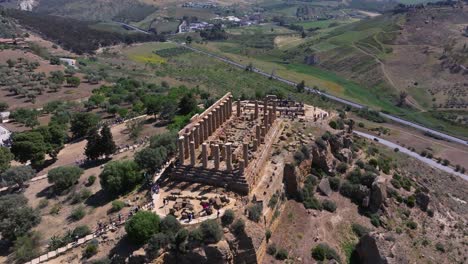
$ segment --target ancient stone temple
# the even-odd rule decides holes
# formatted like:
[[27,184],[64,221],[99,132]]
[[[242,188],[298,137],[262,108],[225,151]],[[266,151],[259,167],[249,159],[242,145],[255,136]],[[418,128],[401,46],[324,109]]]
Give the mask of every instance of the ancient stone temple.
[[175,180],[203,183],[209,185],[221,187],[242,194],[248,194],[253,187],[259,182],[258,178],[271,149],[272,144],[277,141],[282,129],[282,118],[293,118],[304,114],[303,104],[288,100],[280,100],[273,96],[268,96],[261,101],[234,101],[232,94],[228,93],[202,113],[192,117],[188,125],[179,131],[178,146],[178,162],[172,172],[170,177]]

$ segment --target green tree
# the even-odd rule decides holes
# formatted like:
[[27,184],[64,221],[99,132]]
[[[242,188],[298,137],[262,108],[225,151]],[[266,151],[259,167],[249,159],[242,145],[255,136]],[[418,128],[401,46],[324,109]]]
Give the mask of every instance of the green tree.
[[55,84],[62,85],[64,83],[65,79],[64,73],[61,71],[51,71],[50,74],[49,80],[50,82]]
[[9,105],[5,102],[0,102],[0,112],[6,111],[9,107]]
[[39,113],[38,111],[34,109],[30,109],[18,108],[18,109],[12,112],[11,114],[11,118],[18,122],[23,124],[27,126],[28,127],[32,128],[38,125],[39,125],[38,119]]
[[13,167],[7,170],[1,174],[1,181],[5,181],[8,185],[12,185],[16,184],[21,188],[22,188],[24,183],[30,179],[35,175],[35,171],[29,166],[16,166],[18,167]]
[[10,168],[10,163],[14,158],[14,156],[8,148],[4,147],[0,147],[0,174],[9,168]]
[[206,243],[216,243],[221,240],[222,236],[223,236],[223,232],[221,227],[216,220],[211,219],[205,221],[200,225],[200,229],[203,235],[203,238]]
[[60,59],[57,57],[51,57],[50,60],[50,64],[53,65],[60,65]]
[[92,129],[96,127],[99,121],[99,117],[96,114],[92,113],[83,113],[79,112],[79,113],[74,114],[71,120],[71,125],[70,129],[72,133],[74,138],[79,138],[87,136],[87,135]]
[[303,79],[301,82],[296,85],[296,90],[300,93],[304,92],[305,88],[305,82]]
[[158,215],[154,213],[147,211],[139,211],[125,224],[125,229],[130,240],[138,244],[143,244],[147,242],[153,235],[159,232],[160,228],[160,219]]
[[100,175],[100,181],[102,188],[111,194],[118,195],[127,192],[131,190],[144,179],[139,170],[138,165],[133,161],[124,160],[126,161],[117,161],[109,162],[104,168],[104,169]]
[[150,96],[144,100],[144,106],[146,109],[146,114],[151,115],[155,115],[159,114],[162,109],[162,101],[161,97],[154,96]]
[[30,160],[33,166],[40,166],[44,162],[45,156],[47,150],[47,146],[42,135],[38,132],[32,131],[30,132],[24,132],[13,135],[13,141],[11,151],[15,156],[15,160],[16,160],[22,163],[25,163]]
[[192,93],[186,93],[181,99],[179,103],[179,113],[183,115],[189,114],[197,109],[197,103],[196,99],[193,95]]
[[155,172],[156,170],[162,166],[167,159],[167,151],[165,147],[161,147],[153,148],[148,147],[138,152],[135,156],[135,161],[139,166],[141,168],[151,173]]
[[49,126],[43,126],[36,129],[43,137],[47,147],[47,152],[52,158],[56,159],[59,152],[63,149],[65,142],[67,138],[67,132],[65,126],[50,122]]
[[18,237],[14,244],[14,258],[16,262],[21,263],[25,263],[29,261],[34,258],[39,256],[41,252],[40,249],[40,243],[41,237],[38,232],[32,232],[32,233]]
[[167,215],[166,217],[162,219],[160,226],[161,231],[167,234],[171,234],[173,235],[177,233],[182,227],[179,221],[172,215]]
[[88,136],[87,139],[87,144],[85,148],[85,154],[89,160],[97,160],[101,155],[101,153],[99,143],[101,141],[101,137],[98,132],[98,128],[95,128],[90,131]]
[[78,87],[80,84],[81,83],[80,78],[76,77],[67,77],[66,80],[67,84],[72,87]]
[[49,183],[54,183],[54,191],[59,192],[65,190],[69,188],[75,184],[83,173],[83,171],[81,168],[74,166],[65,166],[59,167],[53,169],[49,171],[47,177]]
[[35,226],[40,222],[40,216],[38,212],[29,207],[28,208],[27,200],[24,195],[14,194],[9,194],[0,197],[0,231],[2,238],[11,242],[15,240],[16,238],[27,234],[30,229]]
[[104,125],[101,130],[101,139],[99,143],[100,150],[103,155],[109,155],[114,154],[116,150],[116,146],[110,129],[108,125]]
[[190,44],[189,45],[191,44],[193,40],[191,36],[187,36],[186,39],[186,44]]

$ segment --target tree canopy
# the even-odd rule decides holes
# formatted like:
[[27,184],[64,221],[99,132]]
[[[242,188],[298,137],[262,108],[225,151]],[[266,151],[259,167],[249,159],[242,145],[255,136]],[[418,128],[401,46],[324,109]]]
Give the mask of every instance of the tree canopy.
[[40,216],[38,212],[27,206],[27,199],[21,194],[9,194],[0,197],[0,233],[3,239],[10,241],[14,241],[16,238],[26,234],[31,228],[37,225],[40,221]]
[[122,194],[126,192],[130,191],[138,184],[143,180],[143,176],[140,172],[138,165],[133,161],[126,160],[122,161],[114,161],[107,163],[104,169],[100,175],[100,181],[102,188],[111,194],[116,195]]
[[35,175],[35,171],[29,166],[16,166],[18,167],[14,167],[10,168],[4,172],[0,175],[2,181],[7,183],[7,185],[11,185],[18,184],[18,186],[22,187],[24,183],[30,179]]
[[11,147],[11,151],[15,156],[15,160],[25,164],[30,159],[32,166],[37,166],[41,165],[44,161],[46,152],[48,148],[41,133],[36,131],[26,132],[18,133],[13,135],[13,142]]
[[54,191],[59,192],[65,190],[69,188],[75,184],[83,173],[83,171],[81,168],[74,166],[64,166],[62,167],[58,167],[53,169],[49,171],[47,176],[48,178],[48,182],[54,184]]
[[4,147],[0,147],[0,173],[4,172],[6,170],[10,167],[10,163],[14,158],[14,156],[8,148]]
[[74,138],[79,138],[87,136],[90,131],[98,125],[99,118],[96,114],[92,113],[83,113],[79,112],[79,113],[74,114],[71,120],[71,125],[70,129],[72,133]]
[[125,229],[130,240],[136,243],[141,244],[145,243],[155,234],[159,232],[160,228],[160,220],[159,216],[154,213],[147,211],[139,211],[125,224]]

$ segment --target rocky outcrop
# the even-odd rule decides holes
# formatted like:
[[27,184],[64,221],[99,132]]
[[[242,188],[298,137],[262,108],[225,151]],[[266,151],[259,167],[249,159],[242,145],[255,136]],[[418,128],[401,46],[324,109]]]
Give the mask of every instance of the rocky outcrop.
[[360,264],[376,264],[399,263],[405,264],[410,262],[405,256],[405,252],[404,248],[397,243],[394,234],[382,233],[377,233],[373,232],[365,235],[360,238],[359,242],[356,246],[356,256]]
[[369,199],[369,210],[372,212],[377,212],[380,208],[382,204],[385,200],[387,196],[386,191],[386,179],[380,176],[374,180],[374,181],[372,185],[371,191]]
[[329,196],[333,193],[332,192],[329,182],[328,178],[323,178],[320,182],[318,186],[319,191],[324,195]]
[[313,147],[315,148],[312,148],[312,166],[319,168],[324,172],[327,173],[331,173],[333,169],[334,165],[334,159],[330,152],[326,149],[321,149],[317,147]]
[[170,263],[185,264],[202,263],[219,264],[234,263],[233,259],[233,255],[229,246],[228,242],[225,240],[220,240],[217,244],[205,245],[205,246],[192,249],[189,253],[179,256],[173,254],[167,253],[163,255],[156,260],[156,263]]
[[300,183],[300,174],[297,167],[290,163],[286,163],[284,167],[283,174],[283,180],[285,187],[286,194],[288,197],[295,198],[297,197],[299,193]]

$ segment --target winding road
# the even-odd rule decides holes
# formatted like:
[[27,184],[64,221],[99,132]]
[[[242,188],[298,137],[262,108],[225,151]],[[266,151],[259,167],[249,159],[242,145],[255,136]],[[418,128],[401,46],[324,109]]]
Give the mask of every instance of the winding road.
[[414,158],[419,160],[432,167],[460,177],[468,182],[468,175],[463,174],[459,172],[457,172],[452,168],[447,166],[443,166],[442,164],[436,162],[435,160],[423,157],[417,153],[410,150],[404,147],[384,139],[376,137],[373,135],[365,133],[358,131],[352,131],[357,135],[373,140],[392,149],[398,148],[399,152],[403,153]]

